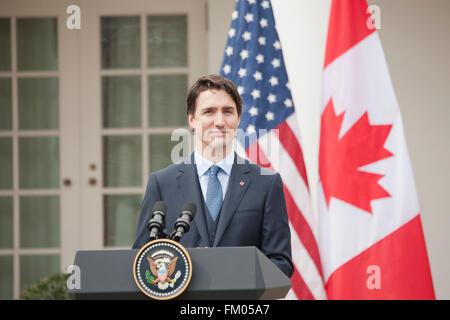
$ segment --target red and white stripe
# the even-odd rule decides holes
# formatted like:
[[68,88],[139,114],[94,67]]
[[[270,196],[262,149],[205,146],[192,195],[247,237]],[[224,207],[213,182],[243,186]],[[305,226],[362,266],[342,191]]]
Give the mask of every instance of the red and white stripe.
[[260,137],[256,143],[247,149],[246,154],[251,161],[280,173],[284,184],[284,190],[291,232],[292,257],[295,269],[292,279],[292,289],[287,295],[286,299],[326,299],[321,263],[318,246],[316,241],[317,233],[317,226],[311,202],[307,177],[299,135],[296,114],[294,113],[276,128],[270,131],[265,135]]

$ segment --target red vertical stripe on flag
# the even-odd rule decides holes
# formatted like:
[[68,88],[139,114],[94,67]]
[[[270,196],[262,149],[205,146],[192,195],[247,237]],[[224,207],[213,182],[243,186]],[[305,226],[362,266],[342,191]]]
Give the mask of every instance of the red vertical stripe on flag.
[[309,225],[305,219],[301,211],[297,207],[293,198],[289,190],[284,186],[284,190],[288,215],[290,221],[302,243],[305,248],[308,252],[316,266],[323,280],[323,276],[319,251],[314,235]]
[[259,145],[258,142],[255,142],[246,149],[246,153],[249,160],[261,166],[273,170],[271,171],[275,171],[275,170],[271,165],[270,161],[267,157],[262,149]]
[[[290,230],[296,233],[315,265],[322,279],[323,279],[323,275],[319,251],[315,237],[308,223],[300,210],[297,206],[288,188],[283,184],[288,217],[290,222],[294,230]],[[291,280],[292,288],[299,299],[306,300],[311,300],[315,299],[297,268],[295,265],[295,270]],[[246,151],[248,158],[253,162],[270,169],[274,170],[264,152],[257,142],[249,147]],[[284,128],[283,132],[289,135],[289,131],[293,137],[293,133],[287,125],[288,131]],[[280,129],[280,136],[283,136]],[[285,142],[290,139],[289,138],[284,140]]]
[[312,294],[308,288],[301,275],[296,268],[295,268],[293,276],[291,277],[292,289],[297,297],[302,300],[315,300],[314,296]]
[[[296,166],[308,189],[309,189],[308,181],[302,150],[298,140],[294,133],[287,123],[288,122],[284,122],[276,128],[279,132],[278,138],[283,147],[289,155]],[[276,132],[276,130],[273,131]]]
[[332,0],[327,41],[324,68],[325,68],[334,60],[366,37],[375,31],[375,27],[371,29],[367,27],[367,21],[370,21],[371,16],[367,11],[368,6],[366,0]]

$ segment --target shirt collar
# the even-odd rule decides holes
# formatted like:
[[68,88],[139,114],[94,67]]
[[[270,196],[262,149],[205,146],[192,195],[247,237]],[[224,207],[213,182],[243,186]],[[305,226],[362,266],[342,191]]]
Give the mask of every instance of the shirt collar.
[[[214,163],[205,158],[195,149],[194,154],[194,159],[199,177],[203,175]],[[220,167],[227,175],[231,175],[231,170],[234,163],[234,150],[230,152],[229,152],[227,156],[215,164],[216,165]]]

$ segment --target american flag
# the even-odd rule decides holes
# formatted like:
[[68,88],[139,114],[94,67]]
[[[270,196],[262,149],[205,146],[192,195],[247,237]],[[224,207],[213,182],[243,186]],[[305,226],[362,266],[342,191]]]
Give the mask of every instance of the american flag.
[[240,121],[240,126],[248,140],[240,140],[249,160],[279,172],[282,177],[291,231],[292,254],[295,270],[292,280],[292,288],[286,298],[291,299],[326,299],[323,281],[323,277],[319,253],[316,239],[315,220],[312,208],[307,178],[299,136],[298,124],[283,57],[281,45],[275,25],[274,17],[270,1],[250,0],[237,0],[232,16],[232,20],[220,73],[235,83],[243,100],[243,111]]

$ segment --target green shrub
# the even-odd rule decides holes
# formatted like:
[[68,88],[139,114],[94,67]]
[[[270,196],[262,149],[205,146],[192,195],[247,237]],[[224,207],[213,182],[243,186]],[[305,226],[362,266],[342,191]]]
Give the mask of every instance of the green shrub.
[[66,282],[70,274],[60,273],[50,275],[50,276],[39,281],[32,285],[25,288],[23,292],[20,296],[20,300],[70,300],[69,296]]

